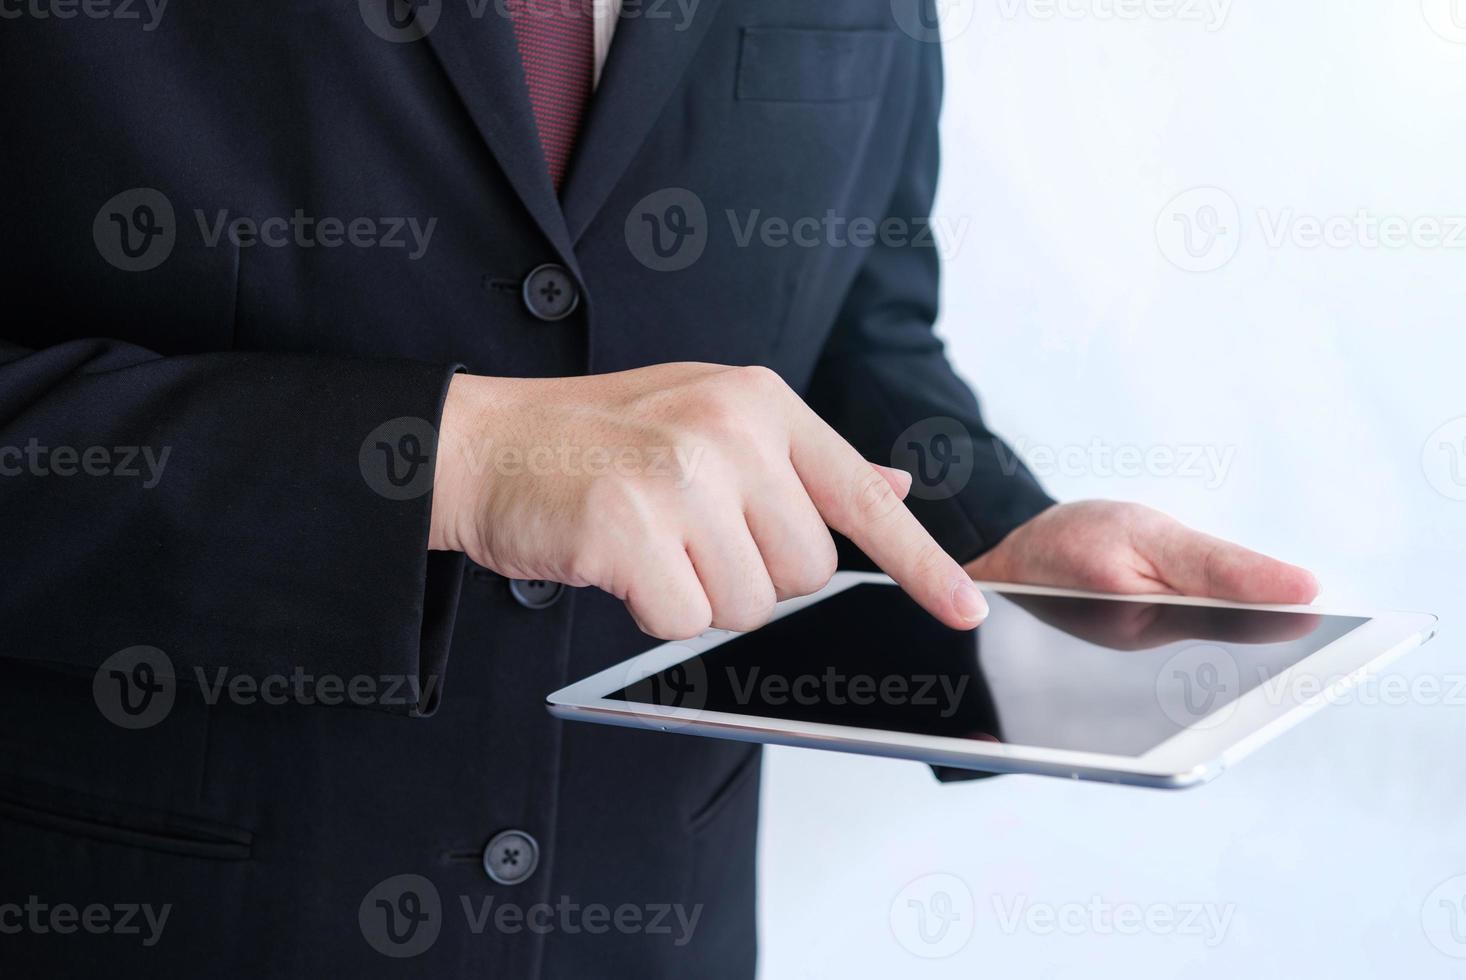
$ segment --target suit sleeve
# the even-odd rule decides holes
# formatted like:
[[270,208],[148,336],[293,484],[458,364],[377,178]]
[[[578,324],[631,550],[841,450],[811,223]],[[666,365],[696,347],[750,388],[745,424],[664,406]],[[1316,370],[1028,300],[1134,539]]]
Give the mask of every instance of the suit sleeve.
[[[937,249],[912,237],[904,247],[877,241],[857,274],[811,382],[809,403],[869,459],[912,471],[914,484],[907,505],[929,531],[960,563],[969,561],[998,544],[1007,534],[1054,503],[1013,451],[986,426],[973,390],[955,373],[933,328],[938,308],[940,265]],[[912,100],[904,160],[884,216],[908,222],[931,215],[939,165],[938,120],[943,86],[939,44],[915,42],[922,50]],[[933,765],[932,772],[940,782],[966,782],[994,775]],[[848,542],[841,540],[842,565],[869,568],[871,563]]]
[[[904,245],[873,243],[847,295],[835,327],[812,378],[808,402],[869,459],[913,471],[913,490],[907,502],[918,519],[957,560],[964,563],[996,545],[1006,534],[1053,503],[1018,457],[985,426],[975,395],[947,361],[941,340],[934,334],[940,270],[937,249],[913,233]],[[921,52],[909,118],[905,157],[883,216],[914,224],[930,215],[939,163],[938,122],[942,85],[939,44],[911,41]],[[852,564],[865,564],[844,541],[841,556],[850,555]]]
[[436,705],[460,579],[461,558],[427,552],[436,425],[454,367],[301,355],[234,353],[165,356],[115,341],[87,339],[32,351],[0,341],[0,511],[5,531],[0,550],[0,621],[5,624],[2,655],[92,675],[111,655],[141,645],[163,651],[181,686],[202,677],[303,678],[308,686],[322,679],[393,678],[414,696],[361,705],[406,714],[427,713]]

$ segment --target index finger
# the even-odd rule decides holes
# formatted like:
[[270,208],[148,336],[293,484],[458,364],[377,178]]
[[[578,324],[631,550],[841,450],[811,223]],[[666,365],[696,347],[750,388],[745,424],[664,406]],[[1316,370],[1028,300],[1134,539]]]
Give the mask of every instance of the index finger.
[[928,612],[953,629],[972,629],[987,615],[987,604],[965,571],[942,549],[894,492],[888,478],[805,405],[791,430],[791,460],[800,479],[825,523],[851,540]]

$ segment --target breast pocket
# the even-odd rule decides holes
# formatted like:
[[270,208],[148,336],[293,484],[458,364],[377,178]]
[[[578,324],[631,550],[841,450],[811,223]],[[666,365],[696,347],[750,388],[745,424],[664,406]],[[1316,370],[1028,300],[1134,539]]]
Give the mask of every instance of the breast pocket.
[[736,98],[741,101],[831,103],[871,100],[882,92],[892,52],[892,32],[868,29],[745,28],[741,39],[737,73]]

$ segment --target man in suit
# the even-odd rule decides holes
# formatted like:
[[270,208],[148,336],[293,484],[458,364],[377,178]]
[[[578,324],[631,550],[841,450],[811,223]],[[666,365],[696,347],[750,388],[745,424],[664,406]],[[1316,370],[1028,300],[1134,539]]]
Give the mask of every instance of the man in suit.
[[753,972],[758,749],[742,744],[557,723],[543,711],[544,694],[665,639],[761,623],[777,597],[817,590],[836,566],[833,527],[947,625],[972,628],[986,608],[966,577],[1280,601],[1310,600],[1312,577],[1129,504],[1054,504],[992,434],[933,334],[939,263],[921,233],[935,186],[941,69],[929,0],[712,0],[583,5],[556,0],[365,0],[230,5],[10,7],[0,39],[0,75],[8,93],[0,171],[7,179],[0,271],[11,308],[0,344],[0,612],[6,627],[0,721],[0,965],[11,976],[744,976]]

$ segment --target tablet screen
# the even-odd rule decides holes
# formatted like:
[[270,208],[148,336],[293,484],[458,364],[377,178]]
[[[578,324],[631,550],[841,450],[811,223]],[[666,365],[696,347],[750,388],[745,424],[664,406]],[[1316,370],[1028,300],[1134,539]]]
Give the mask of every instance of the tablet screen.
[[991,615],[975,632],[952,631],[934,620],[895,586],[865,582],[641,680],[607,698],[652,705],[1137,757],[1188,726],[1213,722],[1236,698],[1368,621],[1354,617],[987,592]]

